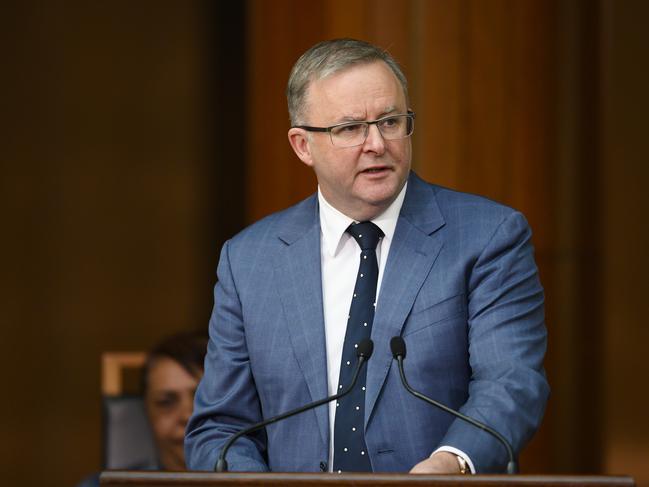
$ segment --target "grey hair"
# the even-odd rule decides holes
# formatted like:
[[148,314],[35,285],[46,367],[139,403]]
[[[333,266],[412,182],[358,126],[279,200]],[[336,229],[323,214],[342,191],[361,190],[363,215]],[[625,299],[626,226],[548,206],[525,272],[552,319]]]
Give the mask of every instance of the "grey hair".
[[303,117],[308,87],[311,82],[334,74],[352,65],[367,64],[377,61],[384,61],[400,82],[407,102],[408,98],[407,80],[398,64],[388,52],[367,42],[348,38],[342,38],[320,42],[309,49],[300,57],[293,67],[290,74],[286,92],[290,120],[292,126],[304,123]]

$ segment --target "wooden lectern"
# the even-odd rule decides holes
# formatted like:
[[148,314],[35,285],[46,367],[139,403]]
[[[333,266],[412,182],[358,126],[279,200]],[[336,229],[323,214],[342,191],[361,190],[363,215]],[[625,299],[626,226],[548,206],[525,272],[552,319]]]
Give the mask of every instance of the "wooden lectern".
[[241,487],[245,486],[256,487],[275,486],[298,487],[366,487],[374,486],[385,487],[429,486],[436,487],[495,487],[500,486],[515,487],[635,487],[633,478],[625,476],[556,476],[534,475],[475,475],[451,476],[359,473],[353,474],[301,473],[231,473],[183,472],[108,471],[101,473],[100,482],[101,487],[198,487]]

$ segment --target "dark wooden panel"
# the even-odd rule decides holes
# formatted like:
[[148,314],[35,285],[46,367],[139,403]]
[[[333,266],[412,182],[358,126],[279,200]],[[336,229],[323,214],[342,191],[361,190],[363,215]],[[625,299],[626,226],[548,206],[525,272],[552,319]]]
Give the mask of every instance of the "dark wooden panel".
[[[552,296],[558,252],[554,236],[554,210],[556,197],[552,180],[554,176],[555,138],[554,84],[557,74],[555,61],[556,15],[554,2],[536,1],[521,2],[502,0],[486,2],[475,0],[452,1],[350,2],[320,0],[301,7],[298,23],[293,2],[250,2],[251,40],[250,126],[249,183],[249,221],[287,206],[315,190],[315,179],[291,152],[286,139],[286,111],[283,93],[290,68],[299,55],[314,42],[331,37],[352,36],[363,38],[389,49],[401,63],[409,79],[412,107],[418,114],[415,134],[413,167],[425,178],[436,183],[485,195],[516,207],[527,215],[534,230],[534,240],[541,272],[547,292]],[[531,471],[551,471],[553,459],[550,455],[553,429],[550,414],[543,431],[523,458],[523,465]],[[548,302],[548,316],[555,316],[551,298]],[[551,379],[555,373],[555,362],[547,365]]]
[[323,24],[323,6],[321,2],[308,2],[288,1],[284,2],[250,2],[249,7],[248,33],[249,37],[248,64],[248,107],[247,194],[247,219],[250,223],[274,211],[282,209],[297,202],[313,192],[316,184],[311,171],[295,156],[288,143],[287,134],[289,126],[285,93],[286,85],[291,67],[303,51],[322,38]]
[[646,418],[649,407],[649,389],[642,386],[649,374],[649,364],[646,359],[646,348],[649,341],[649,329],[645,304],[649,291],[649,226],[646,221],[649,210],[649,133],[647,119],[649,111],[649,66],[648,60],[649,31],[646,26],[649,15],[649,3],[641,0],[614,1],[604,0],[601,7],[600,108],[601,117],[599,145],[601,149],[599,161],[599,206],[602,210],[599,233],[603,233],[601,273],[603,326],[601,367],[604,389],[605,402],[602,406],[607,419],[602,432],[606,446],[603,460],[606,471],[631,471],[639,485],[649,486],[649,422]]
[[632,478],[619,476],[560,476],[486,475],[443,476],[395,474],[354,474],[350,473],[338,474],[290,473],[225,473],[219,474],[211,473],[129,472],[109,472],[101,474],[101,485],[105,487],[136,485],[152,487],[175,486],[194,486],[198,485],[219,487],[250,486],[290,486],[303,487],[332,486],[348,487],[357,486],[372,486],[395,487],[414,485],[419,486],[472,487],[488,487],[504,485],[512,487],[631,487],[635,485]]
[[[83,476],[100,469],[100,353],[106,350],[146,350],[160,337],[182,329],[206,327],[211,307],[219,220],[215,215],[213,182],[218,172],[213,153],[214,134],[207,127],[211,113],[208,80],[211,46],[209,12],[202,1],[89,2],[70,0],[63,2],[7,2],[0,17],[3,32],[2,125],[3,140],[0,197],[4,226],[1,254],[9,258],[2,274],[3,353],[0,357],[11,399],[0,403],[0,426],[3,485],[74,485]],[[229,186],[243,186],[240,177]],[[234,209],[242,203],[229,199]]]

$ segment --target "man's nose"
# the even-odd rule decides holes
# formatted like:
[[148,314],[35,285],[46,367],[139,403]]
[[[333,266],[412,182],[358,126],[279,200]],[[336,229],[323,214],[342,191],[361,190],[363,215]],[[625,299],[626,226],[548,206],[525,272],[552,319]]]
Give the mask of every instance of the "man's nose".
[[380,154],[384,153],[385,147],[385,141],[377,125],[372,123],[368,128],[368,133],[365,141],[363,145],[364,151],[373,152]]

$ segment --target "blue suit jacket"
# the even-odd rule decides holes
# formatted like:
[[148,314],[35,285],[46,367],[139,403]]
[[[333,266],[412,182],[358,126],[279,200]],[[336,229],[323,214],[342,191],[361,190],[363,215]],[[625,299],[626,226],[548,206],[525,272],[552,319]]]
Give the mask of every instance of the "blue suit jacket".
[[[368,365],[365,417],[366,441],[373,471],[407,471],[441,445],[453,446],[469,454],[478,472],[502,471],[507,461],[505,449],[487,434],[409,395],[403,388],[389,348],[390,337],[401,334],[407,345],[406,372],[412,387],[497,429],[519,451],[540,424],[549,391],[542,364],[546,346],[542,290],[534,261],[528,224],[520,213],[486,199],[427,184],[412,173],[386,265],[372,330],[375,349]],[[190,469],[212,470],[221,447],[232,434],[249,425],[328,395],[320,264],[320,230],[317,197],[313,196],[293,207],[255,223],[224,245],[219,265],[205,373],[196,394],[194,413],[187,428],[186,457]],[[321,462],[327,462],[329,443],[328,411],[325,405],[268,427],[265,432],[238,439],[227,455],[231,471],[319,471]]]

